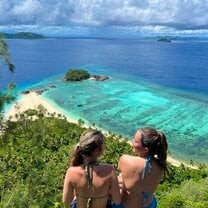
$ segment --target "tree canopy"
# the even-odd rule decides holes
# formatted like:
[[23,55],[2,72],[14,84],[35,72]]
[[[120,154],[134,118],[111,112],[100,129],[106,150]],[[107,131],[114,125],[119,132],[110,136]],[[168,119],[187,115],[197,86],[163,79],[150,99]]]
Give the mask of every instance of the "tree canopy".
[[90,75],[88,71],[80,69],[70,69],[66,72],[65,77],[65,81],[79,81],[84,80],[90,78]]
[[7,66],[10,71],[13,72],[14,72],[15,66],[15,65],[10,62],[10,56],[7,43],[6,42],[4,38],[3,34],[0,33],[0,57]]
[[[10,56],[7,43],[6,42],[3,35],[0,32],[0,59],[2,59],[3,63],[6,64],[8,69],[12,72],[14,72],[15,66],[15,65],[11,63],[10,58]],[[0,89],[0,114],[3,108],[4,104],[9,102],[14,99],[13,98],[10,93],[11,91],[15,86],[15,84],[14,83],[10,83],[6,91],[1,91]]]

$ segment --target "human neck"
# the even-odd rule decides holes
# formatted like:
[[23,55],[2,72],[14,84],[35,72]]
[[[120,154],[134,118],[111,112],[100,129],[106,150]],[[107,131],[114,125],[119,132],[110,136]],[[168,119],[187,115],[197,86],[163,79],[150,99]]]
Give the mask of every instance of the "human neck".
[[97,162],[97,158],[93,158],[89,157],[90,158],[85,158],[84,163],[85,165],[90,164],[96,164]]
[[139,153],[139,156],[145,159],[149,157],[150,155],[145,153],[141,153],[140,155]]

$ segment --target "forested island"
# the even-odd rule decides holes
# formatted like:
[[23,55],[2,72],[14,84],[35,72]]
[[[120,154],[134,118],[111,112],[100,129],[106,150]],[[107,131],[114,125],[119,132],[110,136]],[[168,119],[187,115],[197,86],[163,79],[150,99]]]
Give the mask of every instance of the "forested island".
[[14,34],[6,33],[2,33],[6,39],[43,39],[47,37],[44,36],[39,34],[28,32],[20,32],[18,33],[12,33]]
[[166,42],[171,43],[171,40],[169,38],[163,37],[164,38],[160,38],[156,41],[161,42]]
[[97,81],[103,81],[109,79],[109,77],[108,76],[100,75],[94,75],[90,74],[87,70],[79,69],[69,69],[65,74],[63,81],[66,82],[71,82],[80,81],[88,79],[93,79]]

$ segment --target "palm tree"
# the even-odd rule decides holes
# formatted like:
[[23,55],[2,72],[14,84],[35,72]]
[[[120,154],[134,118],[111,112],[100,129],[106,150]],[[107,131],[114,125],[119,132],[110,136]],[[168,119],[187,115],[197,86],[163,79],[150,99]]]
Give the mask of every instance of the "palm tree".
[[[15,66],[15,65],[10,62],[10,55],[8,50],[8,46],[4,38],[3,34],[0,33],[0,60],[1,58],[6,65],[9,70],[9,71],[14,72]],[[13,98],[10,94],[11,90],[15,87],[15,85],[14,83],[10,83],[8,86],[8,89],[5,91],[0,91],[0,114],[1,112],[4,104],[10,102]]]
[[2,61],[7,65],[8,69],[12,72],[14,72],[15,66],[15,65],[10,62],[10,55],[8,50],[8,46],[4,38],[3,34],[0,33],[0,58],[4,60]]

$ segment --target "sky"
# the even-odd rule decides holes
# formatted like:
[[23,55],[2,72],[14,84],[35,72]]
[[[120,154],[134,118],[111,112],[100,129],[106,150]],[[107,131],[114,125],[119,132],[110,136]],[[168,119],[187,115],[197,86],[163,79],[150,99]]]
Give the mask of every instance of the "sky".
[[45,35],[53,36],[82,37],[128,37],[161,36],[167,35],[176,36],[189,36],[208,37],[208,0],[0,0],[0,31],[12,33],[15,32],[33,32]]

